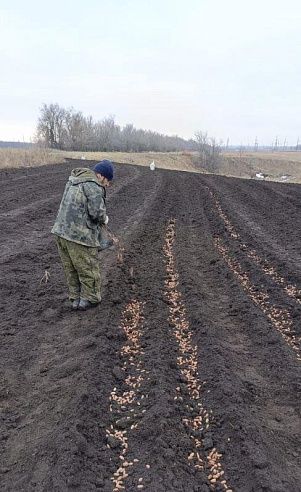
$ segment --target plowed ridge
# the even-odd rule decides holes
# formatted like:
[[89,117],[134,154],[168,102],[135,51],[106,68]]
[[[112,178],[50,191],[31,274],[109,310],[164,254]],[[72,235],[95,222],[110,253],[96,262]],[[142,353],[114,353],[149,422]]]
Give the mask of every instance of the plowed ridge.
[[[114,447],[116,440],[121,448],[120,465],[111,478],[115,486],[114,491],[125,489],[125,481],[128,476],[127,470],[138,462],[138,458],[134,458],[132,462],[127,460],[128,438],[128,426],[132,431],[138,426],[137,419],[141,418],[146,411],[140,407],[140,401],[149,396],[139,392],[142,383],[146,375],[147,375],[140,358],[143,352],[139,344],[143,327],[142,304],[134,300],[125,308],[121,322],[121,328],[125,333],[128,341],[122,348],[121,353],[123,360],[122,369],[126,376],[124,381],[126,388],[122,393],[116,386],[111,393],[110,398],[110,411],[119,416],[106,432],[108,440],[107,446],[110,447],[110,442],[112,442]],[[143,488],[143,477],[138,479],[137,488]]]
[[250,246],[242,240],[241,236],[236,232],[233,226],[227,216],[223,210],[221,205],[218,199],[214,195],[213,190],[208,189],[210,194],[212,197],[217,210],[219,215],[223,221],[231,237],[239,242],[239,246],[245,253],[248,257],[250,259],[257,263],[264,273],[270,276],[277,284],[281,285],[287,294],[293,298],[296,303],[301,304],[301,289],[297,288],[297,286],[288,283],[285,278],[280,275],[276,270],[274,266],[270,265],[268,261],[260,257],[254,249],[250,248]]
[[[231,270],[235,273],[255,304],[262,310],[287,342],[294,350],[298,359],[301,360],[301,337],[295,335],[294,324],[291,315],[288,309],[282,309],[274,305],[270,300],[268,293],[260,290],[252,284],[248,275],[243,269],[238,259],[231,258],[229,248],[222,244],[221,238],[215,237],[215,246],[222,255]],[[213,192],[209,190],[210,195],[212,196],[217,210],[220,217],[222,219],[231,238],[238,242],[241,249],[247,256],[251,260],[255,262],[265,274],[270,276],[278,285],[283,286],[284,290],[296,303],[301,304],[301,300],[296,296],[300,296],[301,292],[295,285],[287,285],[284,278],[279,275],[272,266],[258,256],[255,250],[249,248],[247,244],[242,241],[240,236],[235,230],[227,216],[223,210],[220,203],[214,196]]]
[[301,492],[300,454],[301,426],[300,412],[301,372],[298,342],[301,332],[300,280],[301,276],[301,187],[157,169],[152,173],[147,167],[115,164],[116,178],[107,192],[109,227],[119,243],[99,255],[103,282],[101,305],[86,312],[73,312],[70,308],[64,272],[51,231],[65,184],[72,169],[84,165],[81,161],[37,168],[0,171],[1,201],[0,277],[1,281],[0,329],[0,489],[4,492],[116,492],[120,490],[158,492]]
[[[197,346],[193,345],[189,323],[186,318],[186,313],[179,289],[178,275],[175,268],[174,252],[173,249],[175,237],[175,221],[170,218],[167,228],[164,249],[166,260],[167,279],[165,281],[165,286],[167,289],[164,293],[170,304],[169,311],[169,318],[173,331],[175,337],[179,346],[180,354],[177,359],[179,369],[185,381],[190,399],[190,403],[185,407],[189,418],[183,418],[183,422],[187,426],[189,434],[195,445],[196,451],[189,454],[188,459],[194,466],[197,470],[206,471],[205,462],[206,459],[209,466],[209,471],[208,478],[213,489],[219,482],[227,492],[232,492],[227,483],[224,477],[225,472],[220,462],[222,455],[214,448],[205,454],[203,443],[200,437],[203,431],[210,429],[211,420],[213,419],[212,410],[209,412],[204,408],[201,402],[201,397],[202,385],[199,379],[197,359]],[[183,400],[182,396],[178,395],[175,399]],[[181,392],[181,387],[176,387],[177,391]]]

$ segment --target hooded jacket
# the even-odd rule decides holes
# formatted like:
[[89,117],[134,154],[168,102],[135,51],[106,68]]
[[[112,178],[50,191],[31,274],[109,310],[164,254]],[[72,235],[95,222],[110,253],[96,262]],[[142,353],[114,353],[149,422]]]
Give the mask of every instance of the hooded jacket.
[[77,168],[72,171],[65,188],[55,223],[51,231],[54,234],[73,242],[91,247],[99,247],[101,239],[101,235],[99,227],[104,224],[106,217],[106,204],[105,206],[106,192],[105,187],[100,184],[94,171],[86,168]]

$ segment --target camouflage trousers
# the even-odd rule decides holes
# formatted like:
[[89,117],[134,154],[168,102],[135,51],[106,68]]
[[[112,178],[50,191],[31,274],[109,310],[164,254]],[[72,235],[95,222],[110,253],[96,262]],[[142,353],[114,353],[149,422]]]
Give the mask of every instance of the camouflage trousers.
[[101,281],[100,268],[98,256],[98,248],[90,247],[73,242],[57,236],[56,241],[60,257],[62,261],[65,270],[66,278],[69,290],[69,298],[72,300],[81,298],[86,299],[92,302],[99,302],[101,299]]

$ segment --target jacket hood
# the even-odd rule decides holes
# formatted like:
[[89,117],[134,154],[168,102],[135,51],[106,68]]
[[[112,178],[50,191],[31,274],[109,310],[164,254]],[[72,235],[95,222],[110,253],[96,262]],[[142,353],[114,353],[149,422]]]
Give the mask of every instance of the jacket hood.
[[69,178],[69,181],[71,181],[72,185],[76,185],[81,183],[83,182],[92,181],[101,186],[96,176],[96,173],[92,170],[88,168],[76,168],[71,171],[71,174]]

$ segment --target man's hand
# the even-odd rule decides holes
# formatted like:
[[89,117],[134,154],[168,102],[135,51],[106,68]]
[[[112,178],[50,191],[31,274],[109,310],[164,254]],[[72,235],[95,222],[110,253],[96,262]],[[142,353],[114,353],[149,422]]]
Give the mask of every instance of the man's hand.
[[109,218],[106,214],[106,217],[104,223],[106,226],[108,224]]

